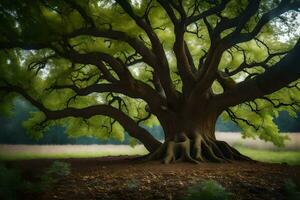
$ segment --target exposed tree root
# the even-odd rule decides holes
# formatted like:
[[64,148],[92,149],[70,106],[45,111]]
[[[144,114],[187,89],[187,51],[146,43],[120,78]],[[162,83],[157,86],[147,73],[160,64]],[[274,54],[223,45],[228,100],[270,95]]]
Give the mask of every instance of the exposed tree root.
[[225,142],[203,137],[202,136],[198,136],[192,140],[187,137],[185,137],[184,141],[174,142],[176,141],[167,141],[159,148],[155,152],[151,153],[143,158],[143,160],[162,160],[164,164],[172,163],[181,162],[185,161],[197,164],[203,162],[221,162],[242,161],[252,161],[250,158],[241,154],[235,149],[229,145]]

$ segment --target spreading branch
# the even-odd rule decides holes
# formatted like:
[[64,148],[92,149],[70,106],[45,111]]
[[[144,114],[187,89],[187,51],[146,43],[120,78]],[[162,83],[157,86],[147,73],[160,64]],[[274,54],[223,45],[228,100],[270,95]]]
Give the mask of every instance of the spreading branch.
[[272,93],[282,88],[287,86],[291,83],[299,79],[300,75],[300,69],[299,65],[298,58],[300,50],[300,39],[293,49],[285,56],[278,62],[271,67],[263,73],[259,75],[257,75],[254,79],[250,79],[237,84],[235,88],[224,93],[216,96],[215,100],[217,104],[221,105],[222,108],[232,106],[256,99]]
[[135,121],[118,109],[108,105],[96,105],[83,108],[80,109],[76,108],[67,108],[59,110],[51,110],[47,108],[41,103],[35,99],[24,90],[17,86],[9,85],[4,86],[0,86],[1,91],[11,92],[15,92],[23,96],[27,100],[34,106],[38,108],[39,110],[45,114],[47,120],[56,120],[68,117],[76,117],[83,118],[87,119],[93,116],[100,115],[108,116],[118,121],[124,128],[128,132],[130,136],[136,138],[141,141],[150,152],[154,151],[160,146],[160,142],[155,139],[150,133],[143,128],[138,126]]

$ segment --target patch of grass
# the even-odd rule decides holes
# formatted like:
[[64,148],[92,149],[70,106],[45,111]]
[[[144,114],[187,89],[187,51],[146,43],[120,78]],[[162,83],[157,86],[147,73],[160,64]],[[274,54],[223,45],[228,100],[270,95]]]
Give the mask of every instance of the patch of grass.
[[[66,145],[66,151],[64,148],[60,148],[60,150],[50,152],[46,151],[49,150],[58,148],[54,145],[48,147],[48,149],[42,153],[39,150],[39,146],[35,151],[24,149],[17,151],[13,149],[15,147],[10,147],[6,150],[3,147],[0,153],[0,160],[20,160],[43,159],[55,159],[78,158],[90,158],[110,156],[135,155],[144,155],[148,153],[146,149],[141,145],[137,145],[135,148],[127,147],[116,145],[111,145],[102,149],[102,145],[100,148],[96,148],[91,151],[88,146],[87,151],[85,151],[84,147],[78,147],[78,151],[76,146],[70,146]],[[243,154],[248,156],[255,160],[264,162],[277,163],[286,163],[290,165],[300,165],[300,151],[288,151],[284,150],[280,151],[270,150],[261,150],[244,147],[237,146],[236,148]],[[69,148],[73,148],[70,153]],[[30,149],[30,146],[27,148]],[[12,148],[11,151],[9,148]],[[83,148],[84,150],[80,149]]]
[[39,177],[38,181],[33,182],[25,180],[21,175],[20,171],[17,169],[7,168],[4,164],[0,164],[0,199],[8,200],[12,200],[21,199],[20,197],[24,194],[35,194],[51,189],[54,185],[56,183],[60,180],[66,176],[70,174],[70,164],[66,163],[67,162],[54,161]]
[[7,168],[4,164],[0,164],[0,199],[11,200],[17,199],[17,192],[25,186],[25,182],[23,181],[19,171],[15,169],[11,169]]
[[225,188],[216,181],[212,180],[208,180],[200,183],[195,184],[189,187],[188,187],[186,196],[182,199],[185,200],[196,200],[200,199],[207,200],[227,200],[229,195]]
[[300,192],[298,188],[297,189],[297,185],[292,181],[294,180],[289,179],[285,181],[283,189],[286,196],[288,200],[299,200],[300,198]]
[[290,165],[300,165],[300,152],[298,151],[280,151],[264,150],[260,150],[242,147],[236,147],[239,152],[250,157],[251,158],[258,161],[273,163],[286,163]]
[[[0,160],[21,160],[44,159],[56,159],[79,158],[92,158],[110,156],[122,156],[129,155],[127,156],[136,155],[144,155],[148,153],[144,146],[140,145],[134,148],[129,147],[125,149],[123,145],[120,149],[117,145],[111,145],[111,147],[102,149],[101,148],[90,151],[82,151],[78,146],[78,150],[70,145],[66,145],[66,152],[61,149],[57,151],[48,152],[44,151],[42,153],[35,147],[36,151],[32,151],[28,145],[27,149],[17,151],[13,149],[15,147],[9,147],[0,152]],[[56,147],[54,144],[53,147],[46,147],[48,148],[55,149]],[[68,148],[72,148],[72,152],[70,152]],[[43,145],[40,146],[43,148]]]
[[42,175],[41,178],[41,182],[37,185],[43,190],[49,189],[62,178],[69,175],[71,172],[70,168],[70,164],[65,162],[58,161],[54,161],[45,171]]
[[128,180],[127,185],[128,189],[133,190],[134,190],[138,189],[139,185],[139,181],[135,179],[133,179],[129,181]]
[[73,152],[75,153],[63,153],[65,152],[57,153],[36,153],[18,152],[19,153],[7,154],[0,154],[0,160],[23,160],[42,159],[57,159],[76,158],[92,158],[97,157],[112,156],[116,156],[118,155],[113,155],[107,152],[93,152],[79,153]]

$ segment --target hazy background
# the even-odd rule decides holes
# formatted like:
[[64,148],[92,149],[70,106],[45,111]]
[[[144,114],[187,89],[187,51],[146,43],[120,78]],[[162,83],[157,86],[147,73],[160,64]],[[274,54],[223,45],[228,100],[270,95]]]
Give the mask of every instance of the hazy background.
[[[14,114],[9,117],[0,117],[0,144],[120,144],[120,142],[115,140],[109,140],[105,141],[90,137],[70,138],[66,135],[63,127],[54,127],[47,131],[43,138],[39,140],[32,139],[28,134],[27,136],[26,130],[22,126],[22,121],[28,118],[30,112],[35,110],[35,108],[25,101],[21,99],[17,99],[15,102]],[[281,132],[300,132],[300,113],[297,118],[291,118],[286,112],[282,112],[279,117],[275,121],[278,126]],[[217,123],[216,130],[220,132],[239,132],[240,130],[234,123],[230,122],[225,122],[219,119]],[[151,128],[147,128],[155,137],[159,139],[163,139],[163,132],[160,126],[155,126]],[[125,139],[121,144],[128,144],[129,140],[127,133]]]

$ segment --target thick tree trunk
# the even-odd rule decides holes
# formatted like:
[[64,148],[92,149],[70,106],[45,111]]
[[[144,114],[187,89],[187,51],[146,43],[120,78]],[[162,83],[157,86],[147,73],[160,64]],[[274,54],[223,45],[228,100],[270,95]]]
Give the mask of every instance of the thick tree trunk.
[[251,159],[241,154],[235,149],[225,142],[217,140],[215,136],[215,124],[217,119],[216,115],[210,115],[210,117],[202,117],[196,121],[191,119],[193,116],[187,120],[182,119],[181,121],[176,121],[179,123],[174,125],[174,119],[172,123],[173,125],[173,132],[168,134],[167,133],[166,141],[154,152],[148,155],[147,159],[152,160],[162,160],[165,164],[173,162],[186,161],[194,163],[207,162],[229,162],[233,160],[250,161]]

